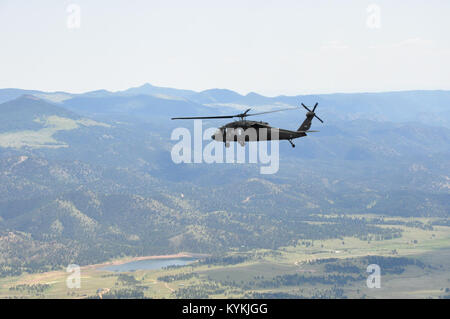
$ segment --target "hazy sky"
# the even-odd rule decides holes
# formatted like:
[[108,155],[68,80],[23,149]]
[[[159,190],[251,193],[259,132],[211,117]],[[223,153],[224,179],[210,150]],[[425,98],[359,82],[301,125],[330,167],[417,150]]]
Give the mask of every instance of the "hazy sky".
[[[149,82],[155,85],[200,90],[217,87],[233,89],[241,93],[256,92],[268,95],[337,92],[377,91],[419,89],[450,89],[450,0],[367,1],[363,0],[305,1],[248,1],[242,0],[124,1],[0,0],[0,88],[12,87],[53,91],[59,90],[78,92],[100,89],[119,90]],[[77,7],[80,11],[80,25],[77,29]]]

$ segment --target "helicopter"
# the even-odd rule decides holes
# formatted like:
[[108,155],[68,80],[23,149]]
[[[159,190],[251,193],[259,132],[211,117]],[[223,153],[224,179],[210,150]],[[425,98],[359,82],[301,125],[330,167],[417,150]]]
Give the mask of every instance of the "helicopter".
[[[291,141],[294,139],[306,136],[308,135],[305,133],[318,132],[320,131],[309,130],[314,117],[318,119],[321,123],[325,123],[315,113],[318,103],[313,106],[312,110],[307,106],[302,103],[300,104],[308,111],[306,114],[306,118],[297,130],[291,130],[273,127],[269,125],[269,123],[261,121],[254,121],[246,120],[247,117],[289,110],[294,110],[298,108],[288,108],[277,110],[248,114],[251,109],[247,109],[245,112],[235,115],[213,116],[183,117],[170,118],[173,120],[198,119],[218,119],[239,118],[239,120],[228,123],[220,127],[211,137],[212,139],[220,142],[224,142],[226,147],[230,147],[230,142],[239,142],[240,146],[245,146],[245,142],[271,140],[288,140],[293,148],[296,145]],[[248,134],[252,130],[257,134]],[[262,134],[262,129],[267,134]]]

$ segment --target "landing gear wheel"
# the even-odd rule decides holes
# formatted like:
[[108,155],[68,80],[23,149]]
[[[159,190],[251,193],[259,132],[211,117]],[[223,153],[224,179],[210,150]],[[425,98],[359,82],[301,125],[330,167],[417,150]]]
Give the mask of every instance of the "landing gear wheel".
[[230,143],[228,142],[226,142],[225,145],[226,148],[229,148],[230,147]]
[[290,140],[288,140],[293,148],[295,148],[295,144]]

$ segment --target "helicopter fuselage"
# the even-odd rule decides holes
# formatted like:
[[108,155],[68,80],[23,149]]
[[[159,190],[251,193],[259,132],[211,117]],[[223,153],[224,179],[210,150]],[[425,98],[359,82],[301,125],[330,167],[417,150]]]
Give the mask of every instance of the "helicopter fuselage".
[[290,140],[308,135],[302,131],[294,131],[273,127],[270,126],[267,122],[257,121],[239,120],[227,124],[219,128],[211,138],[220,142],[238,142],[243,143],[253,141],[282,140]]

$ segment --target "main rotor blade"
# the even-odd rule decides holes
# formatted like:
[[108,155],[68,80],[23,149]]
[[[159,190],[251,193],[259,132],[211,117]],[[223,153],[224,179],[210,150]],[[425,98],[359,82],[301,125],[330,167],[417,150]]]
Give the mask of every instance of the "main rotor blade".
[[315,112],[315,110],[318,105],[318,104],[317,102],[314,106],[312,111]]
[[181,117],[171,118],[172,120],[187,119],[217,119],[232,118],[236,117],[235,115],[231,115],[229,116],[212,116],[194,117]]
[[236,118],[244,118],[248,116],[251,116],[263,114],[278,112],[288,110],[293,110],[297,108],[285,108],[287,109],[282,109],[264,112],[255,113],[251,114],[247,114],[250,110],[251,109],[247,109],[244,113],[236,114],[238,115],[218,116],[207,116],[189,117],[181,117],[171,118],[172,120],[185,119],[217,119]]
[[274,110],[270,111],[254,113],[250,114],[246,114],[246,116],[251,116],[265,114],[277,112],[289,110],[295,110],[298,108],[286,108],[284,109]]

